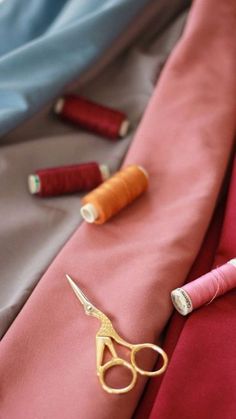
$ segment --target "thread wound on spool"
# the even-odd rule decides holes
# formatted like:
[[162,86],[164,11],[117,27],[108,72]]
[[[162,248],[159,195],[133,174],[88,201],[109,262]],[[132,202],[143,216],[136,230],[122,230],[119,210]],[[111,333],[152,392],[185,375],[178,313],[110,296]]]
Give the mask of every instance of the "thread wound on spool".
[[211,304],[216,298],[236,287],[236,259],[232,259],[232,260],[202,276],[193,281],[188,283],[182,287],[172,291],[171,296],[172,301],[176,309],[183,315],[185,315],[202,306]]
[[91,162],[82,164],[42,169],[37,170],[35,174],[28,177],[28,184],[30,193],[38,195],[42,197],[58,196],[60,195],[92,190],[100,184],[109,176],[109,168],[105,165],[100,166],[95,162]]
[[[145,192],[148,186],[148,179],[144,172],[139,166],[131,165],[118,172],[112,177],[82,199],[83,206],[81,209],[81,214],[85,221],[92,222],[90,221],[93,217],[92,212],[97,211],[97,218],[93,221],[97,224],[102,224],[110,218],[128,205],[144,192]],[[88,203],[92,214],[87,213],[88,209]],[[83,211],[85,207],[86,211]]]
[[129,126],[129,121],[124,113],[104,106],[79,96],[75,95],[67,95],[63,98],[60,98],[56,103],[54,107],[54,112],[62,118],[75,124],[87,130],[112,139],[123,137],[127,134]]

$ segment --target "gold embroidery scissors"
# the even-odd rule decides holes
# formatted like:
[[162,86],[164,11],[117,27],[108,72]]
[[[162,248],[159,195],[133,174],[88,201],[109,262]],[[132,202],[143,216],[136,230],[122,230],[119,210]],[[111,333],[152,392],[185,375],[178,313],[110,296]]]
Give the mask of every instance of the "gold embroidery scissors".
[[[168,358],[165,352],[158,346],[150,343],[136,344],[132,344],[121,338],[115,330],[109,318],[92,304],[68,274],[66,276],[74,292],[84,308],[85,313],[95,317],[100,320],[101,326],[96,335],[96,365],[98,378],[103,389],[107,392],[113,394],[120,394],[129,392],[135,385],[137,380],[137,374],[149,376],[156,376],[161,374],[166,370],[168,362]],[[160,369],[153,371],[146,371],[140,368],[136,363],[135,356],[137,352],[146,348],[152,349],[162,356],[163,364]],[[106,371],[116,366],[122,366],[128,368],[132,374],[132,378],[130,383],[128,386],[121,388],[113,388],[106,384],[105,379]],[[112,340],[116,341],[120,345],[124,346],[131,350],[130,363],[118,356],[114,347]],[[107,346],[112,356],[112,359],[103,364],[104,351]]]

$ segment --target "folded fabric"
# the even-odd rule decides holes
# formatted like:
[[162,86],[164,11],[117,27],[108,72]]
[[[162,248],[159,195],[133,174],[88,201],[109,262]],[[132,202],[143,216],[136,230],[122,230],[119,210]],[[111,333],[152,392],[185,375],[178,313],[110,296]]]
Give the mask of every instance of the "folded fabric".
[[131,122],[131,129],[124,140],[111,143],[103,139],[62,122],[57,118],[53,117],[52,112],[45,111],[7,136],[5,142],[8,146],[1,147],[0,160],[0,180],[1,214],[5,222],[0,224],[0,236],[5,245],[0,248],[1,275],[0,280],[0,337],[4,334],[53,258],[81,221],[80,213],[81,195],[58,197],[54,199],[41,200],[30,195],[27,189],[27,176],[38,168],[51,167],[87,161],[96,161],[107,164],[112,172],[118,169],[130,144],[139,121],[154,87],[154,82],[158,77],[167,57],[180,35],[185,22],[185,14],[179,16],[161,31],[161,24],[169,19],[170,14],[178,11],[179,6],[178,2],[166,11],[157,9],[156,24],[156,32],[153,34],[153,26],[145,32],[145,46],[143,37],[119,57],[86,86],[80,87],[80,92],[86,97],[90,97],[97,101],[125,111]]
[[[205,237],[203,243],[189,274],[186,282],[192,281],[210,271],[214,260],[215,254],[218,244],[221,231],[225,208],[226,194],[223,194],[217,207],[214,215]],[[159,413],[159,391],[161,399],[161,393],[160,388],[167,378],[168,379],[169,370],[166,375],[159,376],[154,379],[149,381],[147,385],[133,417],[136,419],[150,418],[148,417],[152,415],[154,419]],[[184,327],[187,317],[181,316],[175,309],[172,318],[171,318],[166,331],[163,347],[169,356],[169,367],[172,368],[172,356],[177,347],[179,338]],[[176,397],[180,400],[182,396],[181,391],[177,391]],[[163,397],[169,397],[168,388],[167,391],[163,393]],[[176,418],[175,411],[174,409],[172,412],[174,418]],[[169,418],[168,414],[166,412],[164,417]],[[189,418],[192,412],[188,412]],[[171,400],[168,400],[169,404],[171,404]]]
[[[26,0],[19,2],[16,0],[3,2],[0,6],[0,51],[2,55],[0,59],[0,71],[1,75],[0,88],[0,135],[4,134],[40,109],[52,98],[56,96],[69,83],[76,80],[114,41],[132,21],[135,16],[148,4],[150,0],[105,0],[101,2],[97,0],[89,0],[82,2],[75,0],[56,1],[56,5],[49,5],[47,1],[33,0],[29,6]],[[163,0],[159,6],[163,7]]]
[[150,188],[147,194],[104,226],[82,225],[64,247],[34,290],[31,296],[2,341],[0,350],[1,412],[5,419],[53,418],[64,419],[129,418],[133,412],[144,385],[144,379],[140,377],[134,390],[124,396],[111,396],[103,391],[96,376],[95,345],[94,337],[98,326],[96,320],[86,317],[65,279],[66,271],[75,279],[95,304],[108,314],[117,330],[128,340],[135,343],[156,340],[170,316],[172,308],[169,296],[172,289],[182,284],[199,249],[211,217],[219,191],[232,145],[235,128],[236,94],[236,63],[235,44],[232,34],[235,23],[235,5],[234,0],[220,3],[210,0],[197,0],[194,4],[184,35],[167,63],[124,163],[138,163],[144,166],[150,174]]
[[[236,381],[235,344],[236,346],[235,327],[236,318],[235,309],[235,301],[236,293],[234,289],[225,295],[218,298],[210,304],[202,307],[186,319],[174,350],[168,372],[162,382],[149,418],[173,419],[179,417],[186,419],[190,417],[194,419],[213,417],[217,419],[229,419],[235,416],[236,403],[234,398]],[[236,229],[235,224],[236,218],[235,214],[236,202],[236,159],[234,168],[220,242],[216,254],[213,266],[219,266],[236,256]],[[169,335],[169,341],[173,335],[173,331]]]
[[[66,0],[59,0],[55,3],[49,3],[45,0],[32,0],[29,4],[26,0],[22,0],[20,3],[16,0],[7,1],[2,0],[0,6],[0,55],[2,56],[7,54],[27,43],[44,34],[55,20],[57,21],[60,15],[65,13],[62,12],[70,2]],[[76,17],[79,11],[78,8],[75,17]]]

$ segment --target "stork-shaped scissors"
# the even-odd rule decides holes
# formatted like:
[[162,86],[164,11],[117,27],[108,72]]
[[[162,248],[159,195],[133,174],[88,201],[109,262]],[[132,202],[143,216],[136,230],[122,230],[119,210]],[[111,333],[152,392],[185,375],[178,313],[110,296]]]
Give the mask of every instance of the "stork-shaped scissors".
[[[107,392],[113,394],[120,394],[129,392],[134,387],[137,380],[137,373],[148,376],[156,376],[161,374],[167,369],[168,359],[166,353],[158,346],[150,343],[136,344],[132,344],[121,338],[115,330],[109,318],[92,304],[68,274],[66,276],[74,292],[84,308],[85,313],[95,317],[101,321],[101,326],[96,335],[96,360],[97,372],[102,388]],[[153,350],[160,354],[163,360],[163,365],[158,370],[152,371],[146,371],[138,367],[136,363],[135,356],[137,352],[146,348],[148,348]],[[107,370],[116,366],[122,366],[128,368],[132,374],[132,378],[130,383],[128,386],[121,388],[113,388],[107,385],[105,381],[105,375]],[[118,356],[114,347],[112,340],[116,341],[119,344],[131,350],[130,363]],[[105,347],[107,347],[112,355],[112,359],[103,364],[103,359]]]

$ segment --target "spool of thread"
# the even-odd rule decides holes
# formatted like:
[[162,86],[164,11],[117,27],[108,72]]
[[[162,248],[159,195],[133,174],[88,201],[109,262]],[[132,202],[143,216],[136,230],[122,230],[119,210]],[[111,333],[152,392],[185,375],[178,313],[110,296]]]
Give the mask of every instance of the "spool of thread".
[[131,165],[118,172],[108,180],[101,185],[82,199],[83,206],[81,208],[81,214],[85,221],[89,223],[103,224],[114,215],[131,203],[147,189],[148,185],[148,174],[142,167],[135,165]]
[[215,298],[222,295],[236,287],[236,258],[217,268],[180,288],[175,289],[171,293],[171,297],[173,304],[179,313],[183,315],[187,315],[194,310],[204,305],[210,304]]
[[54,109],[55,113],[65,120],[70,121],[83,128],[108,138],[115,139],[126,136],[129,126],[129,121],[124,113],[113,109],[108,108],[76,95],[67,95],[64,97],[59,99],[56,103]]
[[42,197],[60,196],[60,195],[92,190],[109,177],[109,168],[105,165],[99,165],[95,162],[81,164],[36,170],[35,174],[28,175],[28,186],[31,194],[36,194]]

